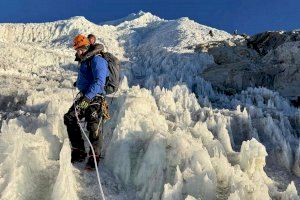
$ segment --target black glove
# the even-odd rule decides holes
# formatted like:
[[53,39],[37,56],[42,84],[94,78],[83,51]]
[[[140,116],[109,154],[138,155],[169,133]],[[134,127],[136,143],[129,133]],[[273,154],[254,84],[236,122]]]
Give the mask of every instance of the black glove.
[[90,100],[86,97],[84,96],[79,100],[78,105],[79,108],[85,110],[90,104]]
[[77,82],[75,81],[73,84],[74,88],[75,87],[77,86]]

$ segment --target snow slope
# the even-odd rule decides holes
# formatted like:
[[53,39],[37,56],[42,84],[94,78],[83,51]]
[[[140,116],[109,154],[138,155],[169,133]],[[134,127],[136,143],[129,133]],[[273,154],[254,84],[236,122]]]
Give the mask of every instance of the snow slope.
[[[76,77],[76,65],[74,61],[74,52],[70,45],[74,36],[79,33],[87,34],[94,33],[106,49],[119,57],[122,62],[123,81],[119,92],[109,99],[112,119],[105,124],[104,131],[105,144],[103,151],[105,158],[100,167],[104,190],[107,199],[229,199],[299,199],[297,191],[300,185],[300,150],[298,133],[300,129],[300,111],[292,106],[276,92],[261,88],[250,88],[231,98],[215,92],[209,83],[203,80],[199,75],[207,66],[214,63],[213,57],[206,53],[195,53],[190,47],[202,43],[232,39],[231,34],[202,25],[186,18],[175,20],[165,20],[148,13],[141,12],[122,19],[100,25],[93,24],[82,17],[74,17],[68,20],[37,24],[0,24],[0,49],[5,53],[0,55],[0,121],[2,122],[0,140],[0,199],[100,199],[95,174],[87,174],[81,171],[81,165],[74,166],[70,165],[70,145],[62,119],[63,115],[71,105],[76,91],[72,90],[72,84]],[[213,37],[208,33],[212,29]]]

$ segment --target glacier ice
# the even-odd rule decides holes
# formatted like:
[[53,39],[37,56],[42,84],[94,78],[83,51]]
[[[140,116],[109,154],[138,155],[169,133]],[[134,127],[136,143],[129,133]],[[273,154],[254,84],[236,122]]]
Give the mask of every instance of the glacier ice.
[[[5,50],[6,55],[0,55],[0,74],[1,78],[0,119],[2,121],[0,139],[0,199],[79,199],[83,196],[93,199],[99,198],[88,193],[98,193],[97,188],[84,183],[96,177],[81,175],[70,163],[70,148],[62,117],[69,107],[76,92],[71,89],[76,76],[76,65],[73,61],[75,52],[70,48],[72,37],[79,33],[93,33],[109,52],[113,52],[121,59],[123,80],[119,92],[109,98],[112,119],[105,124],[103,152],[106,156],[99,172],[107,178],[104,193],[113,199],[128,199],[119,183],[123,184],[127,191],[134,191],[135,199],[281,199],[299,199],[297,191],[300,173],[300,149],[298,136],[300,128],[300,111],[283,98],[276,92],[263,88],[250,88],[232,97],[228,97],[213,90],[209,82],[204,81],[200,76],[201,71],[214,62],[213,57],[206,53],[195,53],[190,47],[211,41],[219,41],[232,38],[230,34],[197,23],[186,18],[175,20],[165,20],[148,13],[140,12],[123,19],[99,25],[94,24],[82,17],[41,24],[0,24],[0,49]],[[113,187],[114,181],[105,170],[111,171],[118,184]],[[3,100],[10,99],[11,104],[17,106],[7,106]],[[282,183],[279,177],[283,171],[286,175]],[[212,38],[208,33],[211,29],[215,33]],[[282,52],[289,45],[280,47]],[[83,190],[88,191],[82,196]]]

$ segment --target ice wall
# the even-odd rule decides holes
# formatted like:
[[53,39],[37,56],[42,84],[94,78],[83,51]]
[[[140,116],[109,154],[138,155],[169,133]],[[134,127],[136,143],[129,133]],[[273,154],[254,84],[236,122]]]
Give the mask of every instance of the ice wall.
[[266,164],[265,159],[267,155],[265,147],[255,139],[242,143],[240,152],[236,152],[232,148],[231,138],[235,137],[234,133],[227,131],[226,122],[229,126],[229,114],[234,114],[234,112],[223,110],[226,115],[217,110],[200,106],[194,95],[189,93],[185,86],[176,86],[169,90],[156,88],[154,92],[136,87],[124,91],[115,103],[120,112],[114,114],[112,120],[116,123],[116,127],[113,131],[113,135],[106,152],[105,162],[121,180],[128,185],[136,185],[139,199],[186,199],[190,198],[201,199],[260,199],[285,198],[287,193],[292,196],[297,191],[288,189],[283,193],[279,192],[275,184],[266,174],[263,169]]
[[73,172],[73,167],[71,163],[71,151],[69,141],[68,139],[65,139],[60,154],[60,167],[58,175],[56,181],[54,185],[53,191],[51,196],[53,200],[60,199],[72,200],[76,200],[79,199],[76,192],[76,180],[75,176]]

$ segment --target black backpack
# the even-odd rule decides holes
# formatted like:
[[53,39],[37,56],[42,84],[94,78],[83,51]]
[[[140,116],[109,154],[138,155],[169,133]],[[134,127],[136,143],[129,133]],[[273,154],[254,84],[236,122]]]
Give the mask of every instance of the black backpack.
[[[106,94],[110,94],[115,92],[118,90],[120,79],[120,61],[112,54],[108,52],[101,52],[100,54],[96,54],[104,58],[108,63],[109,75],[106,79],[105,88]],[[91,59],[88,63],[88,66],[90,69],[91,65]]]
[[100,54],[108,63],[109,75],[106,79],[105,90],[107,95],[115,92],[118,90],[120,79],[120,63],[119,59],[112,54],[108,52],[101,52],[101,54]]

